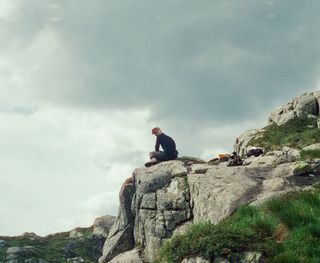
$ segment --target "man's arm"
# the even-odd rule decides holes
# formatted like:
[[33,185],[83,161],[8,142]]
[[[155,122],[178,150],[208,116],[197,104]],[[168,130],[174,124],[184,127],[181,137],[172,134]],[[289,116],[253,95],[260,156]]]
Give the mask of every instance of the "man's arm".
[[155,151],[159,151],[160,141],[159,143],[159,138],[158,136],[156,142],[155,147]]

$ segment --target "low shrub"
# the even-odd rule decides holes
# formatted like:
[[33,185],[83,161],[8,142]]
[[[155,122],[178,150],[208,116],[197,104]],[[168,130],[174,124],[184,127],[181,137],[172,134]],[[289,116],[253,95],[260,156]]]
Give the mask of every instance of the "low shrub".
[[240,262],[242,253],[246,251],[256,251],[261,253],[266,262],[286,263],[287,262],[320,262],[320,189],[316,188],[312,190],[289,193],[280,197],[274,198],[259,207],[248,206],[248,205],[238,208],[233,215],[216,225],[209,222],[192,225],[185,234],[177,236],[165,242],[159,252],[160,262],[164,262],[173,263],[180,262],[185,258],[195,257],[199,256],[208,259],[212,260],[217,257],[227,258],[230,262]]

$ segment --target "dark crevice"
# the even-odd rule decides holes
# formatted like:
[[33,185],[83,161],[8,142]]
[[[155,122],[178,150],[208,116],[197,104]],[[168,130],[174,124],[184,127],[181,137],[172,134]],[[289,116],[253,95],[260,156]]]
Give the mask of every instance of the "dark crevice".
[[319,104],[318,100],[316,100],[316,104],[315,115],[318,116],[319,116],[320,108],[319,109]]
[[304,186],[309,186],[314,184],[318,182],[320,182],[320,173],[318,172],[312,172],[308,173],[300,175],[288,177],[285,179],[292,185],[301,187]]

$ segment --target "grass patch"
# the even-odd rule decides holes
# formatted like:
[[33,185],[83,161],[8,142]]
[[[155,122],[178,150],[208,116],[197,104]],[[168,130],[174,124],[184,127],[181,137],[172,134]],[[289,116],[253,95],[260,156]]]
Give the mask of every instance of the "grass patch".
[[300,151],[300,156],[301,160],[307,160],[320,158],[320,149],[317,149],[313,150],[304,150]]
[[251,145],[264,148],[266,152],[267,151],[275,150],[281,148],[285,145],[294,148],[302,149],[305,146],[320,142],[320,129],[316,128],[317,124],[315,119],[301,119],[295,118],[280,126],[274,124],[264,127],[265,131],[261,133],[261,137],[254,139],[248,143]]
[[306,191],[289,193],[281,197],[274,198],[259,207],[245,206],[238,208],[233,215],[216,225],[209,222],[192,225],[185,234],[177,236],[164,243],[159,253],[159,262],[165,262],[172,263],[181,262],[184,258],[188,258],[200,256],[206,259],[213,260],[217,257],[225,258],[232,262],[241,262],[242,252],[249,251],[256,251],[261,253],[265,262],[274,262],[278,263],[293,262],[320,262],[320,189],[316,188],[315,189]]

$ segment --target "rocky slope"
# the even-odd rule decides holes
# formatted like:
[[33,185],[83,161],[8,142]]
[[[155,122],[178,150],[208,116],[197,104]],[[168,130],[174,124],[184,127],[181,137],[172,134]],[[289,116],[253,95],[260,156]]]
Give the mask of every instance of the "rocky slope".
[[[314,120],[315,126],[320,129],[320,91],[316,91],[314,92],[306,93],[300,96],[296,97],[291,100],[286,104],[274,110],[270,115],[268,121],[269,125],[283,125],[294,119],[309,119]],[[240,155],[244,156],[250,148],[254,147],[256,146],[249,143],[262,136],[267,129],[263,128],[261,129],[253,129],[245,132],[238,137],[234,146],[235,151]]]
[[[295,191],[320,181],[320,158],[300,162],[300,150],[287,146],[282,146],[261,156],[247,158],[242,166],[230,167],[223,163],[208,163],[198,159],[188,157],[180,158],[174,161],[164,162],[149,168],[137,168],[126,182],[120,192],[121,200],[118,216],[104,245],[103,254],[99,261],[100,263],[111,262],[152,262],[156,260],[159,249],[163,242],[176,234],[184,232],[188,225],[209,220],[216,223],[232,214],[237,207],[244,204],[258,204],[274,196],[280,195],[290,191]],[[270,123],[277,125],[283,124],[294,118],[318,118],[320,92],[315,92],[297,97],[285,106],[271,114]],[[245,154],[249,147],[251,141],[262,134],[264,130],[249,131],[238,138],[234,148],[238,153]],[[183,262],[202,262],[202,259],[187,260]],[[252,260],[246,260],[243,262],[258,262],[253,256]]]
[[19,236],[13,237],[0,236],[0,262],[7,263],[18,263],[23,262],[27,263],[70,262],[76,263],[81,262],[96,262],[102,253],[102,248],[111,227],[115,221],[115,217],[109,216],[102,216],[104,217],[97,218],[92,226],[88,228],[77,228],[70,231],[52,234],[45,237],[38,236],[34,233],[25,233]]

